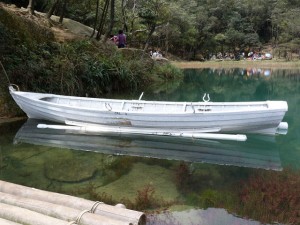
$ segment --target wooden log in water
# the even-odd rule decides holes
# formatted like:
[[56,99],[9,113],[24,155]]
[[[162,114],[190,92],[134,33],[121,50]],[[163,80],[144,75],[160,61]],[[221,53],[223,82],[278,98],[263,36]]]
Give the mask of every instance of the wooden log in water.
[[[58,205],[51,203],[22,197],[0,192],[0,203],[6,204],[30,210],[44,215],[53,217],[61,220],[68,221],[77,221],[81,225],[124,225],[129,224],[128,222],[120,221],[113,218],[110,218],[80,210],[67,207]],[[82,215],[78,221],[77,220],[81,214]]]
[[3,225],[23,225],[19,223],[17,223],[10,221],[0,218],[0,224]]
[[0,180],[0,192],[7,193],[13,195],[22,197],[51,203],[72,208],[80,210],[89,210],[95,207],[94,213],[106,217],[115,219],[123,222],[129,224],[137,225],[137,224],[141,225],[146,224],[146,217],[144,213],[119,207],[109,205],[102,203],[98,204],[92,201],[73,196],[45,191],[37,189],[15,184]]
[[24,224],[35,225],[67,225],[70,223],[69,222],[61,220],[51,217],[22,208],[14,206],[1,203],[0,204],[0,218],[18,223]]

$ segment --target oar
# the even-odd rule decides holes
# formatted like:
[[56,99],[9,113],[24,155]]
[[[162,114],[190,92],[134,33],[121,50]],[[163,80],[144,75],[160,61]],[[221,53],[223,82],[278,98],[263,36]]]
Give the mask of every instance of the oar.
[[118,133],[139,134],[148,135],[171,136],[177,137],[194,138],[204,139],[223,140],[244,141],[248,140],[247,139],[246,135],[240,134],[230,134],[210,133],[185,132],[177,132],[167,131],[169,132],[163,131],[164,132],[158,131],[150,131],[144,130],[140,128],[137,129],[133,128],[109,127],[110,126],[95,126],[97,125],[89,126],[72,126],[58,125],[38,124],[37,127],[40,128],[61,129],[68,130],[74,130],[86,132],[101,132]]

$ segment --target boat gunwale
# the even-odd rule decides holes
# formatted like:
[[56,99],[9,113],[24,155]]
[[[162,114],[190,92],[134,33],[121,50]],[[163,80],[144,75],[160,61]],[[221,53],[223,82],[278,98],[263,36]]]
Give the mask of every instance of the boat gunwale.
[[[94,98],[71,96],[59,95],[55,94],[39,93],[17,91],[13,91],[13,93],[29,100],[44,104],[58,107],[59,106],[64,107],[68,109],[78,109],[88,111],[119,113],[141,114],[148,115],[159,114],[164,115],[169,114],[180,115],[203,114],[221,114],[245,112],[249,113],[253,112],[258,113],[258,111],[265,112],[265,111],[272,112],[282,111],[287,112],[287,101],[261,101],[239,102],[182,102],[160,101],[134,100],[111,99],[99,98]],[[112,102],[121,103],[125,102],[135,104],[153,104],[162,105],[167,104],[171,105],[194,106],[224,106],[245,106],[249,105],[250,107],[245,110],[244,108],[240,109],[229,110],[223,111],[222,110],[216,111],[197,111],[193,112],[179,111],[170,112],[170,111],[165,112],[161,111],[158,112],[154,111],[151,112],[143,111],[111,110],[100,110],[96,108],[77,106],[70,105],[66,104],[61,104],[49,101],[43,100],[43,98],[58,98],[79,100],[101,102]],[[271,102],[275,102],[284,107],[269,107]],[[255,108],[251,109],[251,105],[268,105],[264,108]]]

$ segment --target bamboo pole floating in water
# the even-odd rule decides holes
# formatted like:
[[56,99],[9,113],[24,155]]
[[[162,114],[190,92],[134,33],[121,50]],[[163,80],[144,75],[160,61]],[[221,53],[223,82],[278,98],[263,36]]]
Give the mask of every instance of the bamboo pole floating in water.
[[143,134],[148,135],[172,136],[178,137],[193,138],[205,139],[220,140],[247,141],[247,136],[242,134],[229,134],[213,133],[218,132],[222,129],[217,127],[209,128],[205,128],[197,130],[182,131],[178,130],[177,131],[169,130],[164,130],[152,129],[132,127],[125,127],[117,126],[119,127],[110,126],[95,124],[72,121],[67,120],[64,122],[68,125],[78,126],[87,131],[97,131],[119,133]]
[[144,213],[119,207],[109,205],[102,203],[96,205],[95,202],[77,197],[56,193],[41,190],[20,185],[14,184],[4,181],[0,181],[0,192],[6,193],[17,196],[42,201],[72,208],[80,210],[89,210],[95,208],[94,213],[106,217],[116,219],[114,220],[122,221],[124,225],[126,224],[141,225],[146,224],[146,217]]
[[178,137],[193,138],[205,139],[220,140],[246,141],[248,136],[241,134],[231,134],[211,133],[209,132],[214,132],[214,128],[210,129],[204,129],[199,132],[192,131],[188,132],[176,131],[170,131],[166,130],[160,131],[156,131],[152,129],[140,128],[117,127],[113,127],[102,125],[87,125],[87,124],[70,121],[65,122],[69,124],[74,123],[74,126],[57,125],[39,124],[36,127],[45,129],[48,128],[52,129],[56,129],[73,130],[85,132],[99,132],[106,133],[104,132],[115,133],[140,134],[147,135],[172,136]]
[[23,225],[19,223],[17,223],[3,219],[0,218],[0,224],[3,225]]
[[[124,225],[124,222],[113,218],[110,218],[96,214],[90,213],[91,212],[82,211],[68,207],[58,205],[51,203],[41,201],[22,197],[0,192],[0,203],[6,204],[26,209],[48,216],[54,217],[54,218],[66,221],[76,221],[78,217],[78,223],[80,222],[80,225]],[[79,217],[81,214],[83,215],[79,218]]]
[[0,203],[0,217],[4,219],[23,224],[34,225],[67,225],[70,223],[69,222],[61,220],[48,216],[28,210],[23,208],[10,205],[6,204]]

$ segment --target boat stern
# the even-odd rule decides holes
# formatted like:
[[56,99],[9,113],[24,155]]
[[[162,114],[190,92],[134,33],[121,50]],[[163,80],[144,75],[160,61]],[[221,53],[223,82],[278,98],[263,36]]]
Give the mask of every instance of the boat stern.
[[276,110],[276,109],[286,112],[288,111],[288,105],[286,101],[267,101],[268,107],[269,109],[273,109]]

